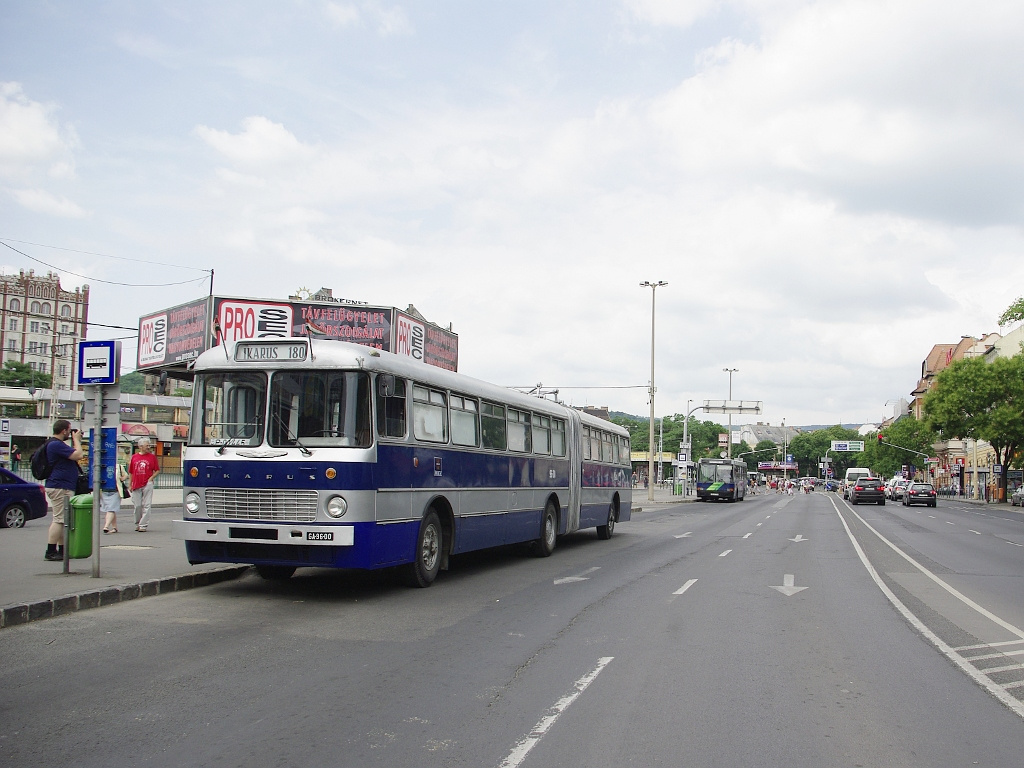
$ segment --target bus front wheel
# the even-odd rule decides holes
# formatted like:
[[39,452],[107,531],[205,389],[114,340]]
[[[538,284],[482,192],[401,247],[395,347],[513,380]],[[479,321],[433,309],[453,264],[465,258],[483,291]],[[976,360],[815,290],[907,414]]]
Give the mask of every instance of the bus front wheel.
[[407,566],[408,581],[410,586],[424,588],[430,586],[435,579],[440,568],[443,543],[443,533],[438,515],[432,510],[423,518],[418,535],[414,561]]
[[558,521],[556,508],[554,502],[549,500],[544,510],[542,519],[541,536],[535,543],[535,551],[538,557],[547,557],[551,555],[555,548],[557,539],[557,525]]

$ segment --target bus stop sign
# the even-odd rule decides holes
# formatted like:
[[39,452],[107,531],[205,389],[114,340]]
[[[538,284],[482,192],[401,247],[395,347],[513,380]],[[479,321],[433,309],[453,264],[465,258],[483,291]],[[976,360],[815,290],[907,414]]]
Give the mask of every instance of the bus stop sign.
[[105,385],[117,383],[119,372],[121,353],[121,341],[108,340],[110,341],[83,341],[79,343],[78,384],[83,385]]

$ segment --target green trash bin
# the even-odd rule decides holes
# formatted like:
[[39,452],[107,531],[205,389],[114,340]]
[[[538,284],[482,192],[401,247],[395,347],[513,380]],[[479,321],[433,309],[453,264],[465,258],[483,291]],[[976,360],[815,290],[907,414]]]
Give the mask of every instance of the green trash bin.
[[93,497],[91,493],[72,496],[70,504],[71,510],[69,522],[68,547],[69,559],[80,559],[92,557],[93,534],[92,530],[93,516]]

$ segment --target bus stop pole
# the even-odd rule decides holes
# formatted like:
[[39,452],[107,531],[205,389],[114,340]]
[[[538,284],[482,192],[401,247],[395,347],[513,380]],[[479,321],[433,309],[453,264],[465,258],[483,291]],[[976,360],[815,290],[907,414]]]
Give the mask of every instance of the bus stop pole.
[[92,439],[90,443],[90,462],[92,469],[93,488],[92,495],[93,528],[92,533],[93,546],[92,569],[92,578],[100,578],[100,547],[101,539],[100,532],[103,525],[100,508],[100,496],[102,492],[102,482],[101,459],[104,441],[103,436],[103,385],[95,385],[96,406],[95,411],[95,420]]

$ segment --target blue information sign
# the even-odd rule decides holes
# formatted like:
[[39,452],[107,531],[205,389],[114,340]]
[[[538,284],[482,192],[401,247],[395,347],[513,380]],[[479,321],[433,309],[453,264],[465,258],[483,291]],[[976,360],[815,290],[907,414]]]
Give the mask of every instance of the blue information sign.
[[83,341],[79,343],[78,383],[82,385],[107,385],[117,383],[120,364],[121,350],[121,341],[108,340],[106,341]]

